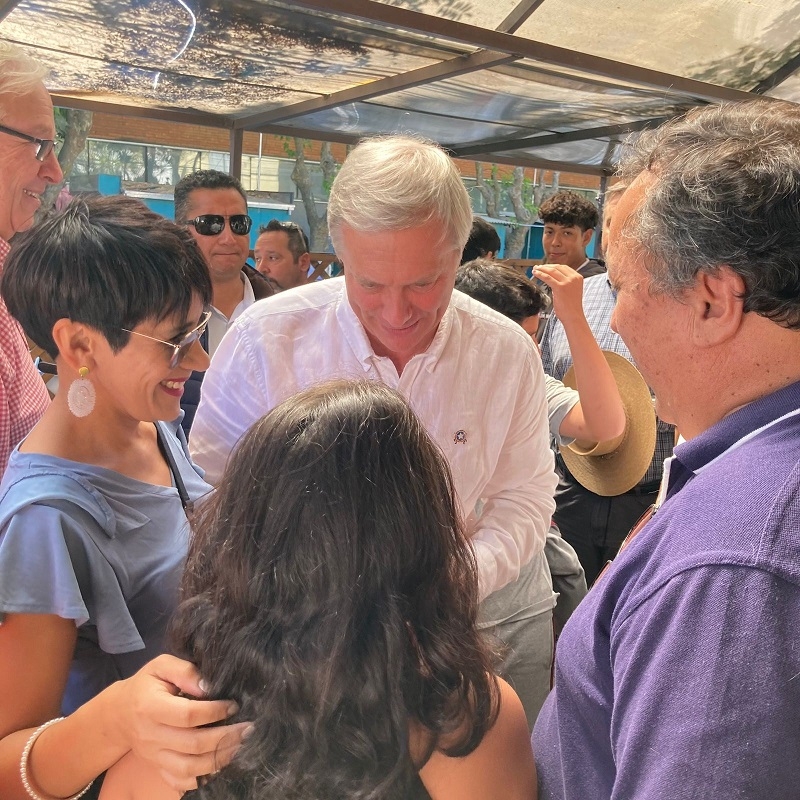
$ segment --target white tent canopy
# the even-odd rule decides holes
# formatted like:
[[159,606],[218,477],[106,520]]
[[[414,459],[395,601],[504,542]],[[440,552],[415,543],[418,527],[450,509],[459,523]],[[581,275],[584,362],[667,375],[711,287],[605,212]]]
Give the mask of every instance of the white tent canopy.
[[484,161],[609,175],[625,136],[698,104],[763,95],[800,102],[800,0],[670,0],[426,0],[301,0],[297,2],[245,0],[0,0],[0,38],[18,43],[53,70],[48,84],[58,105],[229,128],[234,165],[241,156],[242,131],[248,130],[351,143],[368,134],[414,131],[442,143],[457,156]]

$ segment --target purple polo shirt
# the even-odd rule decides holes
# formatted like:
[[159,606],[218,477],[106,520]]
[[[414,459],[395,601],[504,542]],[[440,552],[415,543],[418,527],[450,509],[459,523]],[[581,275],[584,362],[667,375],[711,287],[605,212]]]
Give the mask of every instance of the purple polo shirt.
[[739,409],[696,438],[676,447],[670,470],[670,492],[653,519],[618,558],[574,613],[559,640],[556,657],[556,683],[535,725],[532,740],[539,776],[540,800],[669,798],[673,800],[708,798],[800,798],[800,382]]

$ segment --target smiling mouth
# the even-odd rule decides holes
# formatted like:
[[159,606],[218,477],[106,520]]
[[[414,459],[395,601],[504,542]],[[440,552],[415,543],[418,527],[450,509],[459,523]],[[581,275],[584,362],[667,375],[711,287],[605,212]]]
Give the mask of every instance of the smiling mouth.
[[385,329],[391,333],[401,335],[413,329],[417,324],[418,320],[406,325],[401,327],[385,326]]
[[23,189],[23,193],[30,197],[34,198],[35,199],[39,202],[41,203],[41,196],[27,189]]

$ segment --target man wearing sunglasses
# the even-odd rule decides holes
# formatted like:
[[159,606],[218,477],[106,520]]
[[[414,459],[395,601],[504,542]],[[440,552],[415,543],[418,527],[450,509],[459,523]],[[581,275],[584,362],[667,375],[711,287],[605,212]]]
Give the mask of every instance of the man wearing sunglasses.
[[[250,233],[252,221],[248,214],[246,195],[239,181],[231,175],[215,170],[202,170],[187,175],[175,186],[175,221],[187,225],[206,261],[211,277],[213,292],[213,303],[207,330],[201,341],[208,354],[212,356],[229,326],[242,312],[256,301],[275,293],[275,289],[265,277],[245,263],[250,251]],[[185,413],[182,425],[188,437],[200,396],[200,389],[204,373],[195,372],[186,383],[181,405]]]
[[[55,130],[52,101],[43,83],[47,70],[17,47],[0,41],[0,272],[9,250],[9,241],[16,233],[30,228],[41,202],[41,196],[48,184],[59,182],[63,176],[54,149]],[[17,322],[10,317],[4,303],[0,299],[0,476],[4,472],[10,453],[39,419],[49,404],[49,395],[31,359],[27,343]]]

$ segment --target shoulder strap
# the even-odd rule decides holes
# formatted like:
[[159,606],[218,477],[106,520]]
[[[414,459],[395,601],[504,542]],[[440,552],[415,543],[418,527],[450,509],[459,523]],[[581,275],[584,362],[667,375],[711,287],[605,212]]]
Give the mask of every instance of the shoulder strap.
[[168,465],[181,500],[182,506],[187,514],[192,511],[193,505],[177,465],[171,449],[165,440],[162,428],[156,422],[157,437],[159,448]]

